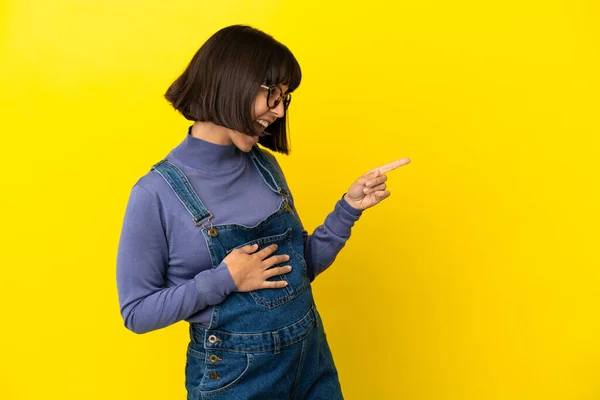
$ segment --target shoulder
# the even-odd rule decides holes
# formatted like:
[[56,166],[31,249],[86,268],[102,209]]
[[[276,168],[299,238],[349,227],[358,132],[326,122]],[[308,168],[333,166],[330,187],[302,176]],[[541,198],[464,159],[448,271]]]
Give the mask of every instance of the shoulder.
[[269,151],[265,149],[258,146],[256,146],[256,149],[277,169],[281,174],[283,177],[283,172],[281,167],[275,156]]
[[283,183],[287,189],[290,194],[292,206],[293,206],[294,202],[292,193],[284,173],[282,169],[275,156],[270,152],[257,146],[256,148],[263,154],[268,161],[270,161],[273,166],[280,175],[282,180],[283,180]]
[[[149,201],[159,203],[168,202],[173,195],[171,188],[165,179],[157,171],[152,169],[152,165],[149,165],[146,173],[137,180],[133,186],[132,191],[136,196],[145,198]],[[170,160],[167,161],[179,168],[182,168],[180,166]],[[158,162],[154,164],[155,166]]]
[[151,194],[156,196],[165,189],[166,183],[162,177],[157,173],[153,171],[148,171],[147,173],[138,179],[134,185],[134,188],[139,188],[150,193]]
[[274,162],[278,162],[277,161],[274,155],[267,149],[263,148],[259,146],[256,146],[256,149],[266,157]]

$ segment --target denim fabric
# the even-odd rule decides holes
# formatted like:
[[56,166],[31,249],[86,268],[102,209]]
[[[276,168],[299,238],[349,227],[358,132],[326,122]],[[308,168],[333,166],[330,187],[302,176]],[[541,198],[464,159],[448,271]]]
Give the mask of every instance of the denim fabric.
[[247,293],[234,292],[213,308],[209,326],[190,323],[190,343],[188,349],[186,367],[186,386],[189,400],[206,399],[274,399],[321,399],[334,400],[343,399],[336,371],[319,315],[315,307],[305,263],[301,224],[289,203],[289,191],[279,173],[256,145],[249,154],[267,186],[273,191],[281,195],[281,203],[278,210],[253,227],[233,224],[213,226],[210,222],[212,214],[204,206],[181,171],[165,159],[153,167],[169,184],[190,214],[191,220],[201,231],[210,253],[212,265],[215,269],[232,249],[256,243],[260,249],[274,243],[278,245],[277,254],[288,254],[291,259],[284,265],[292,265],[292,271],[282,276],[273,277],[269,280],[286,280],[289,284],[284,288],[259,290]]

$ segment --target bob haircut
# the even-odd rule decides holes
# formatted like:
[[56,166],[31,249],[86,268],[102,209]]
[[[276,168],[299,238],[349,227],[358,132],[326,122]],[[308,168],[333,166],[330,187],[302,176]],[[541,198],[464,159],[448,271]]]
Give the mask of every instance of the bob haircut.
[[294,91],[301,83],[301,70],[298,62],[289,49],[269,35],[252,27],[243,25],[234,25],[222,29],[211,36],[199,49],[182,75],[172,83],[164,96],[187,120],[209,122],[252,136],[260,136],[259,143],[270,150],[289,155],[290,148],[287,136],[287,113],[269,126],[267,134],[263,134],[253,119],[254,103],[262,85],[280,84],[289,86],[288,93]]

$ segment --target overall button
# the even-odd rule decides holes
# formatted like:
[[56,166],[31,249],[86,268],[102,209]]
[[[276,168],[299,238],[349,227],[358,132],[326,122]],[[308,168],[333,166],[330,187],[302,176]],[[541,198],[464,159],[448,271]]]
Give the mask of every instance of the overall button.
[[213,344],[217,342],[218,341],[222,341],[219,339],[214,335],[210,335],[208,338],[209,343]]
[[209,373],[209,377],[214,380],[219,379],[220,379],[220,378],[216,372],[214,371],[210,371]]
[[215,228],[212,228],[208,229],[208,235],[212,237],[217,237],[218,235],[218,230]]
[[284,210],[289,213],[291,210],[291,209],[290,205],[286,202],[284,205]]
[[218,361],[219,361],[223,360],[219,357],[213,354],[213,355],[210,356],[209,359],[212,364],[214,364]]

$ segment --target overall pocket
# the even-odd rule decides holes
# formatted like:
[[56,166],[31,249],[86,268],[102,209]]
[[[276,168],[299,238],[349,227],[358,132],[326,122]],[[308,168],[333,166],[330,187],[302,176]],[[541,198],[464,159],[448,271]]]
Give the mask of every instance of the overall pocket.
[[257,304],[267,308],[273,308],[285,303],[293,299],[303,292],[310,284],[307,274],[307,267],[304,257],[295,250],[292,243],[292,228],[290,227],[282,234],[260,238],[243,244],[237,247],[242,247],[247,245],[258,244],[260,250],[270,245],[274,244],[278,244],[278,250],[272,255],[280,255],[285,254],[289,255],[290,260],[284,263],[277,264],[273,267],[278,267],[286,265],[292,266],[292,270],[288,273],[267,279],[270,281],[277,281],[284,280],[288,282],[287,286],[283,288],[273,289],[262,289],[250,292],[249,294]]

